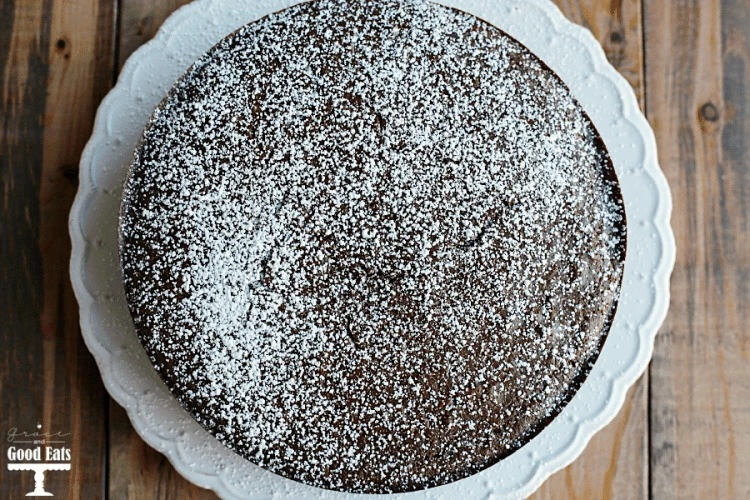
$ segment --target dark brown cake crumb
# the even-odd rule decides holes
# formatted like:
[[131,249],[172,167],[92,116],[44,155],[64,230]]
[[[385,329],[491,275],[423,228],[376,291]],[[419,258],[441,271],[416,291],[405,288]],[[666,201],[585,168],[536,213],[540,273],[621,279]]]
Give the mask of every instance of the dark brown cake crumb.
[[220,441],[267,470],[316,486],[355,492],[388,492],[420,489],[463,478],[500,460],[530,440],[562,409],[582,383],[607,333],[619,292],[625,249],[624,211],[611,161],[590,120],[558,77],[521,45],[497,29],[465,13],[419,0],[319,0],[299,5],[248,25],[222,41],[189,70],[156,110],[136,153],[124,196],[121,221],[121,249],[126,291],[138,334],[157,371],[187,410]]

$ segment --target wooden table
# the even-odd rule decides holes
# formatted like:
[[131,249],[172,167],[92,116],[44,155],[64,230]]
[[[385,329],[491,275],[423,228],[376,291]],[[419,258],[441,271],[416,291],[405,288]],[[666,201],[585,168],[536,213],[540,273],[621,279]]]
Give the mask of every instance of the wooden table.
[[[750,105],[750,0],[556,0],[569,18],[590,28],[603,45],[610,60],[630,80],[655,131],[662,165],[674,196],[673,224],[678,248],[670,314],[657,339],[654,357],[649,370],[631,391],[618,417],[594,438],[577,462],[552,477],[535,496],[539,498],[750,498],[750,328],[747,321],[750,280],[748,249]],[[76,190],[79,155],[89,136],[97,104],[112,85],[126,57],[149,38],[182,0],[0,0],[0,329],[2,340],[0,370],[0,432],[42,424],[43,428],[70,431],[73,452],[71,473],[48,473],[46,488],[63,498],[210,498],[214,495],[183,480],[165,458],[145,445],[135,434],[123,410],[110,400],[78,331],[77,306],[69,284],[67,214]],[[33,474],[10,472],[0,465],[0,498],[16,498],[33,489]]]

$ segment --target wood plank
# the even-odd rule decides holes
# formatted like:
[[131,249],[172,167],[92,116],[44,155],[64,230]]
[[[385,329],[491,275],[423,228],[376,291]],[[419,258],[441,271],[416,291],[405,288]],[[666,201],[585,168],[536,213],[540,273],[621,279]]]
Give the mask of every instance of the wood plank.
[[[114,500],[125,499],[202,499],[217,498],[213,492],[197,487],[180,476],[166,458],[143,442],[132,427],[125,412],[114,401],[110,400],[110,414],[109,497]],[[168,0],[161,2],[155,2],[144,0],[121,0],[120,9],[120,26],[118,68],[122,67],[129,55],[141,45],[151,39],[163,22],[176,9],[190,0]]]
[[[645,498],[648,494],[648,376],[644,375],[629,393],[623,407],[616,418],[604,429],[593,438],[581,456],[570,466],[554,475],[544,484],[532,498],[541,499],[572,499]],[[603,46],[610,62],[627,78],[643,106],[644,101],[642,16],[640,0],[556,0],[557,4],[568,18],[590,29]]]
[[[44,295],[42,314],[42,331],[45,336],[45,366],[56,366],[55,373],[46,373],[55,381],[54,390],[48,391],[45,401],[54,401],[54,408],[46,403],[45,421],[52,421],[67,413],[67,430],[71,433],[73,453],[70,476],[53,474],[49,483],[51,489],[58,482],[67,488],[67,498],[103,498],[106,493],[106,398],[94,361],[83,343],[78,326],[78,307],[69,284],[68,267],[70,250],[67,229],[67,216],[77,188],[76,173],[81,151],[89,138],[97,105],[112,82],[114,58],[113,46],[115,1],[111,0],[91,0],[71,2],[56,0],[51,4],[51,23],[49,36],[47,94],[44,117],[43,160],[39,200],[40,208],[40,247],[43,265]],[[66,411],[57,410],[61,404],[66,404]]]
[[[47,74],[46,46],[38,40],[50,18],[42,0],[0,3],[0,69],[1,73],[0,154],[0,182],[2,186],[2,204],[0,208],[0,309],[3,313],[0,329],[3,345],[0,367],[0,429],[5,444],[5,436],[9,429],[34,430],[36,424],[41,421],[44,395],[41,385],[43,374],[38,353],[42,352],[42,338],[39,321],[42,305],[41,262],[37,241],[39,232],[37,195],[42,157],[40,147],[43,131],[39,123],[44,107],[44,83]],[[0,468],[0,498],[18,497],[33,489],[33,476],[28,473],[8,471],[5,465],[7,445],[3,444]]]
[[[67,445],[72,449],[71,472],[47,473],[46,490],[71,498],[104,498],[106,477],[106,400],[96,367],[78,332],[78,310],[68,279],[69,242],[67,235],[67,215],[76,187],[78,157],[91,131],[95,106],[112,81],[114,0],[75,1],[5,1],[0,8],[0,61],[3,73],[2,92],[2,134],[0,138],[3,196],[0,295],[2,299],[4,352],[7,363],[3,363],[0,390],[4,432],[11,427],[29,431],[68,432]],[[0,497],[17,497],[33,489],[32,473],[8,472],[6,467],[0,468]]]
[[674,200],[673,224],[678,251],[672,282],[672,303],[669,317],[658,342],[651,368],[651,447],[652,497],[657,498],[750,498],[750,375],[748,371],[750,335],[745,316],[748,309],[748,168],[747,147],[750,130],[750,4],[745,0],[695,0],[676,2],[649,0],[645,3],[645,33],[648,46],[646,71],[648,115],[654,127],[660,149],[660,161],[670,183]]

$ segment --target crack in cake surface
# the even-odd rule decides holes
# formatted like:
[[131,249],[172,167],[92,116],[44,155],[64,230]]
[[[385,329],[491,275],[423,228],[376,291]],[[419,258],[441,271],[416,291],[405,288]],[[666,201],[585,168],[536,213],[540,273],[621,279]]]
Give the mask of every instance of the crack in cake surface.
[[614,313],[624,260],[624,212],[611,163],[593,125],[562,82],[529,51],[497,29],[465,13],[426,2],[316,0],[251,23],[218,44],[179,81],[154,114],[136,154],[126,188],[121,221],[122,259],[127,295],[138,333],[157,370],[186,409],[220,441],[266,469],[316,486],[363,492],[405,491],[454,481],[496,462],[524,444],[568,402],[595,360]]

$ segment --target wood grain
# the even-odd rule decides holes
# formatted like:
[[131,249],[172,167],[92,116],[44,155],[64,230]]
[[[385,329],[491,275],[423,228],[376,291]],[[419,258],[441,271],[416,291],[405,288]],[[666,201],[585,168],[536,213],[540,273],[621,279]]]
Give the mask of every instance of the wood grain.
[[750,333],[745,315],[748,310],[748,167],[747,148],[750,126],[750,4],[745,0],[664,2],[653,0],[646,3],[645,18],[647,50],[646,56],[647,108],[659,143],[661,164],[670,182],[674,200],[673,226],[679,251],[672,281],[671,313],[659,338],[651,369],[651,457],[652,497],[657,498],[750,498],[750,376],[748,372]]
[[[646,498],[648,494],[648,376],[644,375],[629,392],[623,407],[615,419],[592,439],[581,456],[570,466],[554,475],[544,484],[532,498],[539,499],[575,499]],[[642,16],[640,0],[557,0],[557,4],[569,19],[590,29],[603,46],[609,60],[628,80],[643,106],[644,87],[643,82],[643,49]]]
[[[217,497],[213,492],[197,487],[178,474],[166,458],[143,442],[132,427],[124,411],[114,401],[110,400],[109,425],[110,446],[109,463],[110,470],[118,472],[111,475],[108,489],[109,497],[114,500],[125,499],[162,499],[211,499]],[[121,68],[128,56],[141,45],[151,39],[166,18],[180,6],[186,4],[190,0],[167,0],[159,2],[144,0],[121,0],[118,61],[117,66]]]
[[[75,192],[78,158],[91,129],[94,109],[112,81],[114,0],[64,1],[18,0],[0,5],[0,65],[2,69],[2,134],[0,138],[3,192],[1,273],[4,355],[0,388],[3,434],[11,427],[34,432],[38,423],[44,431],[71,433],[67,444],[72,449],[71,472],[47,473],[46,489],[69,498],[104,498],[106,491],[106,431],[104,391],[93,360],[84,345],[78,331],[78,309],[68,280],[69,241],[67,235],[67,214]],[[3,498],[18,497],[34,488],[31,473],[9,473],[5,467],[0,469],[0,490]]]

